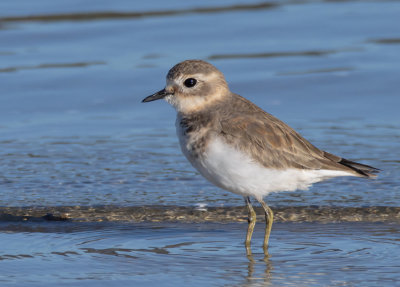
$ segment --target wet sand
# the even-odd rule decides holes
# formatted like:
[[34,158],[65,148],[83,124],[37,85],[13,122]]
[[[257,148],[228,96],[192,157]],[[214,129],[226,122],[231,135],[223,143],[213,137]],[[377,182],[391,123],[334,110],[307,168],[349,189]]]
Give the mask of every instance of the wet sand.
[[[132,206],[126,207],[107,205],[109,206],[81,206],[27,207],[0,207],[0,221],[29,221],[33,222],[54,221],[89,222],[155,222],[196,223],[220,223],[247,222],[247,211],[246,207],[207,207],[161,206]],[[383,206],[373,207],[340,207],[318,206],[291,206],[289,207],[273,207],[275,222],[307,222],[326,223],[349,222],[362,222],[369,223],[373,222],[396,223],[400,223],[400,207],[387,207]],[[264,220],[264,212],[262,207],[254,206],[258,220]]]

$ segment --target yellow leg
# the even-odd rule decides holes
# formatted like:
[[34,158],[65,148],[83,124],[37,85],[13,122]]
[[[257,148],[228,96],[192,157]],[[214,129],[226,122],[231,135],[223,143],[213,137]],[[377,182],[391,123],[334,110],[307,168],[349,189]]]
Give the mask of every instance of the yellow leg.
[[248,227],[245,244],[246,248],[248,254],[251,254],[250,245],[251,244],[251,240],[255,224],[256,224],[256,214],[251,204],[250,199],[249,197],[245,197],[245,201],[248,209]]
[[273,222],[273,212],[269,206],[262,200],[258,200],[261,204],[265,212],[266,224],[265,234],[263,248],[264,248],[264,252],[266,252],[268,248],[268,244],[271,231]]

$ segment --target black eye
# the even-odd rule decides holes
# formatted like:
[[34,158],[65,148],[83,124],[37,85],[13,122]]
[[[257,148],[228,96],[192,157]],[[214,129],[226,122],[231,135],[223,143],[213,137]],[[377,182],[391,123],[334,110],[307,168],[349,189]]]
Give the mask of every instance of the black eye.
[[184,85],[189,88],[190,88],[196,85],[197,81],[197,80],[193,78],[189,78],[184,81]]

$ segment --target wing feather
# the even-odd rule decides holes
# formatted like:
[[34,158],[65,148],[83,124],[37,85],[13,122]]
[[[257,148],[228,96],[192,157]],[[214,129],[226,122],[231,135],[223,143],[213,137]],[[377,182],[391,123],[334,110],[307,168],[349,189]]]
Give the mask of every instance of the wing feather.
[[280,120],[270,114],[265,112],[249,101],[235,94],[230,111],[236,111],[229,114],[221,115],[219,124],[221,134],[224,135],[225,140],[244,152],[250,152],[251,156],[265,167],[281,169],[291,168],[308,169],[322,169],[347,171],[359,175],[365,176],[347,165],[342,164],[343,158],[324,152],[316,147],[309,142],[298,133]]

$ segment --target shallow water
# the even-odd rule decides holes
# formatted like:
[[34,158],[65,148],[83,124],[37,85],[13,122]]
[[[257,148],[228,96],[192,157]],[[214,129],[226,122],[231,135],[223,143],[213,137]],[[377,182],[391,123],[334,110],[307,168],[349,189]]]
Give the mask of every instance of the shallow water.
[[[368,285],[385,284],[392,286],[398,272],[398,209],[400,205],[400,129],[398,81],[400,73],[400,36],[397,30],[400,1],[300,1],[242,2],[233,0],[219,4],[209,0],[194,4],[177,1],[147,1],[139,6],[131,1],[89,3],[80,1],[54,2],[43,0],[33,5],[28,1],[1,1],[0,6],[0,236],[0,280],[5,284],[18,286],[56,284],[108,285],[112,282],[169,285],[178,281],[195,285],[264,285],[266,280],[272,286]],[[244,254],[242,243],[245,232],[245,214],[242,198],[216,188],[199,176],[181,155],[174,130],[175,112],[162,101],[143,105],[139,100],[164,87],[166,71],[176,63],[187,58],[198,58],[210,61],[223,71],[233,91],[246,97],[298,130],[315,145],[332,153],[383,169],[377,180],[341,178],[314,185],[309,191],[285,192],[268,195],[267,200],[277,214],[277,223],[274,227],[269,261],[265,262],[260,250],[254,249],[254,264]],[[258,224],[254,241],[261,242],[263,224]]]
[[[145,285],[180,286],[202,286],[206,284],[212,286],[344,286],[394,286],[398,280],[399,256],[399,225],[373,224],[367,223],[339,224],[279,223],[275,225],[269,257],[265,257],[260,246],[262,239],[262,228],[256,229],[252,255],[247,257],[242,242],[246,224],[169,224],[165,223],[123,224],[77,224],[72,223],[52,224],[7,224],[1,223],[0,242],[7,242],[7,251],[0,252],[0,281],[3,286],[25,286],[29,284],[40,286],[51,286],[56,283],[62,286],[106,286],[125,283]],[[29,275],[25,280],[26,270],[30,270]]]

